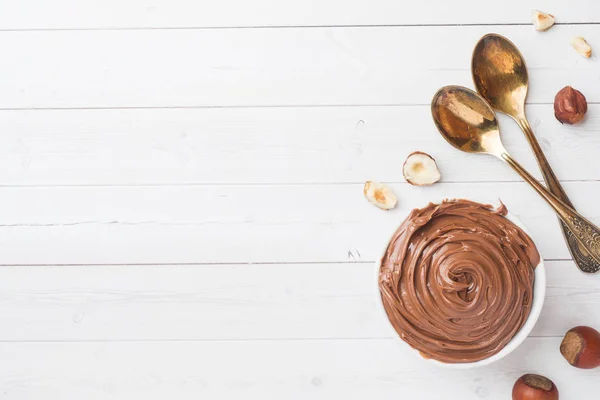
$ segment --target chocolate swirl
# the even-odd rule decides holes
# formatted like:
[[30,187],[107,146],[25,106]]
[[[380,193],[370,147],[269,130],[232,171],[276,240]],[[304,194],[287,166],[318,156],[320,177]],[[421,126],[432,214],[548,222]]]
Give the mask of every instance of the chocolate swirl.
[[503,205],[496,210],[491,206],[464,200],[448,200],[440,204],[430,204],[424,208],[413,210],[393,236],[382,260],[379,275],[379,285],[384,306],[391,323],[402,339],[426,357],[449,363],[475,362],[489,357],[499,352],[521,328],[529,316],[533,295],[534,269],[540,261],[539,253],[529,236],[505,217],[507,210]]

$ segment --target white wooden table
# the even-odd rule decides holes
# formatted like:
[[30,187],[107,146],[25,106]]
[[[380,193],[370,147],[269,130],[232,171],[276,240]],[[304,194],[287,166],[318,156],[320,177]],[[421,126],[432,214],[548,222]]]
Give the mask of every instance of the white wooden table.
[[[461,154],[441,140],[430,118],[429,102],[436,89],[446,84],[470,85],[470,54],[478,38],[489,31],[506,35],[520,47],[528,63],[531,80],[528,111],[532,125],[553,167],[577,207],[593,221],[600,224],[600,60],[581,58],[568,44],[572,36],[582,35],[600,52],[600,2],[593,0],[504,1],[497,7],[484,1],[200,0],[4,0],[0,10],[0,399],[509,399],[513,381],[525,372],[537,372],[553,378],[565,399],[596,399],[600,386],[600,371],[579,371],[567,365],[557,349],[564,331],[580,323],[600,328],[600,277],[580,274],[571,260],[552,211],[508,168],[492,158]],[[545,308],[531,336],[512,355],[489,367],[465,372],[440,369],[420,360],[397,343],[377,308],[374,263],[388,236],[410,209],[447,196],[494,202],[499,198],[532,230],[547,264],[548,286]],[[429,188],[410,187],[401,176],[402,161],[414,149],[430,152],[440,164],[444,182]],[[554,93],[567,84],[582,90],[590,102],[587,122],[577,127],[562,126],[553,117]],[[391,183],[399,197],[399,208],[387,214],[369,205],[362,196],[363,182],[372,179]],[[504,140],[511,153],[540,178],[532,153],[515,124],[501,116]],[[528,21],[533,7],[553,13],[560,24],[545,33],[536,33]]]

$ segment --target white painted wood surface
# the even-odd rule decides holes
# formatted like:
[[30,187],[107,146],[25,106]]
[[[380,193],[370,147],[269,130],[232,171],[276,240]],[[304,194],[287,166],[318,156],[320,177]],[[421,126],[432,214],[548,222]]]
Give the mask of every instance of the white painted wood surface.
[[474,46],[482,35],[491,31],[510,36],[526,56],[531,75],[530,101],[534,103],[551,103],[556,92],[567,84],[586,88],[589,101],[600,102],[600,84],[595,64],[579,56],[569,45],[570,37],[584,35],[592,46],[600,41],[600,33],[594,24],[556,26],[544,34],[533,31],[530,25],[507,26],[425,26],[247,29],[195,29],[187,30],[159,29],[129,30],[6,31],[0,37],[0,45],[10,57],[3,58],[0,68],[0,80],[4,94],[0,99],[0,109],[143,107],[198,107],[368,105],[428,105],[436,90],[448,83],[471,85],[470,58]]
[[[509,399],[513,381],[527,371],[551,376],[566,399],[595,399],[600,386],[597,372],[571,369],[557,352],[562,334],[573,325],[585,324],[600,328],[600,276],[584,276],[574,267],[552,212],[510,169],[494,159],[460,154],[441,140],[430,119],[428,103],[437,88],[448,83],[471,85],[469,66],[471,49],[482,34],[498,31],[516,42],[527,59],[531,80],[528,114],[545,152],[578,209],[600,225],[600,68],[596,57],[585,61],[568,46],[570,36],[581,35],[600,50],[600,4],[596,1],[506,1],[500,7],[474,0],[405,2],[399,1],[154,0],[56,1],[25,0],[0,4],[0,245],[0,393],[2,399],[338,399]],[[483,369],[457,372],[430,366],[399,346],[377,307],[374,262],[390,234],[410,209],[449,195],[496,203],[499,198],[527,225],[547,262],[548,286],[545,307],[532,335],[508,358]],[[561,126],[553,117],[552,103],[555,92],[569,83],[584,92],[590,103],[587,121],[578,127]],[[403,182],[400,165],[414,149],[432,153],[442,168],[443,182],[430,188],[415,188]],[[397,210],[386,213],[371,207],[362,196],[362,183],[369,178],[390,183],[400,198]],[[512,154],[540,178],[532,153],[514,123],[501,117],[503,137]],[[556,14],[558,25],[545,33],[536,33],[528,23],[533,7]]]
[[265,0],[244,1],[234,0],[222,0],[217,3],[205,0],[130,0],[125,2],[118,0],[58,0],[50,3],[33,0],[23,0],[15,4],[4,3],[0,9],[0,25],[7,30],[56,29],[129,29],[133,28],[250,27],[368,25],[417,25],[424,24],[443,25],[466,24],[526,24],[530,22],[530,11],[534,7],[550,10],[556,15],[559,23],[597,23],[596,14],[600,9],[594,0],[579,0],[576,6],[565,0],[540,0],[503,3],[496,6],[489,6],[477,0],[456,0],[452,2],[428,0],[409,3],[403,1],[385,0],[362,1],[322,0],[289,1]]

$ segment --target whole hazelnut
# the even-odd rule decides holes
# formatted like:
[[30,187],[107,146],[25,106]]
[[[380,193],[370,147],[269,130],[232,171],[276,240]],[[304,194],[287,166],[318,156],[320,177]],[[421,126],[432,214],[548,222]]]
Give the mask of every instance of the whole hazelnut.
[[559,395],[558,390],[553,382],[546,377],[534,374],[526,374],[517,380],[513,388],[512,397],[513,400],[559,400]]
[[581,122],[584,118],[587,111],[587,102],[585,96],[580,92],[570,86],[566,86],[556,94],[554,104],[555,117],[560,123],[575,124]]
[[600,367],[600,332],[590,327],[584,326],[577,326],[567,332],[560,346],[560,352],[570,364],[578,368],[589,369]]

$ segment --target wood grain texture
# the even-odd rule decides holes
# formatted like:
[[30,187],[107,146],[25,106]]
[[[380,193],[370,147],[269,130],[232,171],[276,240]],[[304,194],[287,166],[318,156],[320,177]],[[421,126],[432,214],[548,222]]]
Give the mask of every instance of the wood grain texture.
[[557,91],[567,84],[584,90],[589,102],[600,102],[600,85],[596,64],[580,56],[569,45],[570,38],[577,35],[584,36],[592,46],[600,43],[600,32],[595,25],[567,25],[555,27],[542,35],[527,26],[496,26],[404,27],[221,30],[48,31],[0,32],[0,51],[6,55],[0,66],[0,108],[171,107],[410,104],[427,105],[438,88],[449,83],[471,86],[470,59],[472,50],[478,39],[491,30],[509,37],[519,46],[527,61],[531,76],[530,102],[551,104]]
[[[1,267],[0,273],[0,342],[29,341],[106,341],[207,340],[374,339],[395,337],[377,301],[376,268],[374,263],[348,263],[332,264],[316,263],[312,264],[229,265],[143,266]],[[600,315],[596,311],[599,300],[600,276],[591,277],[578,272],[571,261],[546,261],[548,285],[545,306],[531,337],[562,337],[570,327],[584,324],[600,327]]]
[[[439,135],[431,119],[429,106],[399,106],[377,107],[358,107],[181,109],[71,110],[0,111],[0,123],[4,132],[0,137],[0,185],[102,185],[155,184],[318,183],[363,182],[370,179],[391,182],[403,182],[401,167],[407,154],[416,150],[426,151],[436,157],[445,182],[492,181],[520,181],[519,177],[495,158],[465,154],[451,148]],[[600,169],[600,158],[594,154],[600,145],[600,105],[590,105],[586,123],[576,127],[561,124],[554,118],[552,105],[532,105],[528,108],[531,124],[557,176],[562,180],[596,180]],[[510,153],[541,180],[541,175],[528,145],[514,122],[501,117],[503,139]]]
[[[508,0],[499,8],[471,0],[413,2],[317,0],[292,1],[118,0],[24,0],[0,5],[0,304],[0,397],[14,400],[49,399],[326,399],[507,400],[514,381],[526,371],[547,375],[559,385],[561,398],[586,400],[600,389],[597,373],[570,368],[557,351],[562,333],[579,323],[599,327],[600,276],[581,275],[573,265],[552,211],[504,165],[491,158],[462,155],[439,139],[427,107],[434,92],[446,83],[472,86],[469,71],[470,52],[481,35],[495,30],[516,42],[528,62],[531,79],[528,111],[532,125],[556,173],[581,213],[600,224],[597,198],[600,193],[598,146],[600,87],[597,58],[583,59],[568,45],[572,36],[583,35],[595,49],[600,43],[600,4],[593,0],[528,2]],[[495,204],[500,197],[531,231],[546,261],[548,284],[544,310],[532,334],[512,355],[484,369],[457,372],[431,366],[397,343],[376,303],[375,262],[390,234],[411,209],[445,197],[465,197]],[[416,188],[403,183],[400,169],[405,156],[414,150],[428,151],[439,161],[444,182],[429,188]],[[560,126],[551,114],[554,94],[566,84],[581,90],[591,102],[586,123],[576,127]],[[369,205],[362,196],[362,183],[369,179],[391,182],[399,198],[399,208],[387,214]],[[533,157],[516,125],[501,117],[504,141],[512,154],[539,177]],[[559,24],[546,33],[536,33],[529,21],[532,7],[556,14]]]
[[511,2],[501,7],[494,7],[493,12],[480,1],[472,0],[439,1],[407,2],[388,0],[359,1],[345,2],[341,0],[312,0],[296,1],[258,0],[250,1],[222,0],[216,3],[205,0],[129,0],[125,2],[117,0],[105,0],[100,2],[92,0],[61,0],[50,3],[33,0],[23,0],[16,3],[0,5],[0,29],[74,29],[211,27],[276,26],[362,25],[417,24],[497,24],[516,23],[529,24],[532,8],[538,7],[557,16],[560,23],[596,22],[600,8],[595,0],[579,0],[576,7],[566,1],[548,0],[533,2]]
[[334,398],[357,399],[374,398],[394,400],[409,394],[415,400],[447,399],[459,392],[461,400],[508,399],[514,382],[523,373],[536,371],[552,378],[565,398],[590,399],[587,395],[600,389],[596,374],[593,370],[583,371],[568,366],[558,351],[560,338],[529,338],[512,354],[491,366],[466,372],[434,368],[391,339],[361,340],[179,342],[65,343],[0,343],[0,357],[11,362],[0,363],[0,385],[7,398],[131,399],[138,396],[145,399],[196,399],[200,397],[214,399],[330,399]]
[[[364,261],[374,261],[381,253],[388,238],[412,208],[448,197],[461,197],[497,204],[499,197],[517,217],[530,229],[545,259],[570,259],[554,213],[526,183],[502,183],[477,183],[437,184],[431,187],[419,188],[404,184],[391,185],[399,197],[399,206],[389,213],[379,210],[367,202],[362,193],[363,184],[313,185],[233,185],[110,187],[50,187],[0,188],[4,207],[0,211],[0,264],[87,264],[301,262],[342,262],[350,260],[354,251]],[[595,223],[600,223],[600,216],[595,196],[588,195],[599,190],[600,182],[575,182],[565,184],[565,188],[580,211]]]

